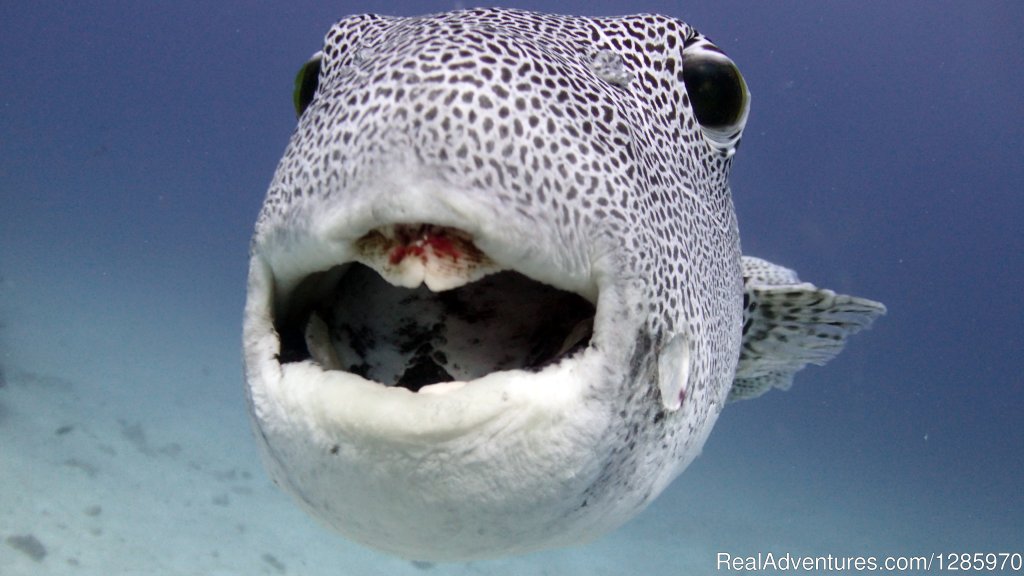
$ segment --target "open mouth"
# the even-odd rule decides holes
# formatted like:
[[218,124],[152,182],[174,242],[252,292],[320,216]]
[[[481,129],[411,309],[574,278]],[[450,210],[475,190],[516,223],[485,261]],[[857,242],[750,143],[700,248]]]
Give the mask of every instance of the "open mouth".
[[394,224],[374,228],[355,242],[355,259],[306,276],[276,309],[282,313],[274,320],[281,344],[279,359],[281,363],[311,360],[325,370],[345,371],[389,387],[400,387],[423,393],[444,393],[493,372],[512,370],[537,371],[584,351],[592,338],[595,305],[583,296],[538,282],[515,270],[503,269],[475,245],[470,235],[455,228],[424,224]]

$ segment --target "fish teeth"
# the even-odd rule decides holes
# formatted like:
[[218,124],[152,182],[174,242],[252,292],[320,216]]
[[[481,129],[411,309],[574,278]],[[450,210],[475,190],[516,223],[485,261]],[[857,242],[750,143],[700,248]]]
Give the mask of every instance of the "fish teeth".
[[424,283],[431,291],[438,292],[460,287],[502,269],[477,247],[469,234],[458,229],[428,224],[393,224],[375,228],[355,242],[356,260],[374,270],[389,283],[403,288],[415,288]]
[[418,389],[418,394],[428,394],[439,395],[448,393],[466,386],[466,382],[458,381],[448,381],[424,386]]

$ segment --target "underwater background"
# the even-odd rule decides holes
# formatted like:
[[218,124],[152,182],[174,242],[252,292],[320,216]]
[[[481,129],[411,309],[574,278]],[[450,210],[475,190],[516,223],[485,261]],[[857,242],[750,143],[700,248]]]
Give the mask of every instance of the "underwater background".
[[259,461],[244,402],[240,336],[249,236],[267,185],[296,121],[291,101],[293,77],[334,21],[349,13],[422,14],[467,6],[446,2],[4,2],[0,7],[0,576],[67,574],[227,575],[713,574],[718,555],[907,556],[985,552],[1024,553],[1024,144],[1024,2],[1001,2],[614,2],[597,0],[503,4],[527,9],[588,15],[658,12],[682,18],[713,39],[739,65],[752,93],[752,111],[731,178],[744,252],[788,266],[816,285],[885,302],[890,311],[827,366],[800,372],[792,389],[726,407],[700,458],[645,512],[619,530],[589,545],[486,562],[417,565],[359,547],[318,525],[269,482]]

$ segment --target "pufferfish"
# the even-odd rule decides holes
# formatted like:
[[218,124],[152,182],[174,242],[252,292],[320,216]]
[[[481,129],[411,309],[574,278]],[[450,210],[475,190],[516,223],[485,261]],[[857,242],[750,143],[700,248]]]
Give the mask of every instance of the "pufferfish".
[[296,80],[297,128],[273,176],[252,240],[244,325],[244,363],[252,422],[269,476],[312,515],[356,542],[410,559],[439,562],[493,557],[585,542],[614,529],[644,510],[699,453],[726,403],[790,385],[794,373],[810,363],[822,364],[841,351],[846,339],[885,312],[883,304],[818,288],[784,267],[742,255],[728,176],[748,116],[750,93],[736,65],[714,43],[680,20],[657,15],[593,18],[480,8],[421,17],[351,16],[335,24]]

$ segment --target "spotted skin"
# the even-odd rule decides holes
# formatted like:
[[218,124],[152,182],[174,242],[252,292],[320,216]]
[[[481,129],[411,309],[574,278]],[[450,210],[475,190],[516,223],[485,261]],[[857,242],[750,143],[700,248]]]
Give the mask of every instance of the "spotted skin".
[[[817,328],[802,330],[792,349],[758,345],[782,334],[763,313],[792,301],[797,309],[812,285],[796,283],[789,296],[759,292],[760,314],[750,307],[752,288],[765,285],[774,265],[743,259],[727,176],[746,115],[718,134],[698,122],[682,73],[687,54],[721,51],[683,21],[656,15],[585,18],[496,9],[462,11],[417,18],[360,15],[343,19],[329,30],[321,50],[318,83],[274,176],[256,224],[245,332],[250,407],[270,474],[309,511],[363,544],[419,560],[489,557],[584,541],[606,532],[638,513],[697,455],[726,400],[757,395],[809,362],[821,362],[839,348],[809,358],[792,356]],[[440,444],[424,443],[418,432],[395,441],[380,419],[360,425],[316,412],[331,402],[288,374],[301,369],[309,381],[326,382],[323,369],[308,360],[288,362],[270,324],[282,332],[283,301],[305,275],[358,259],[351,247],[374,226],[416,222],[460,228],[500,266],[597,301],[594,335],[567,387],[579,393],[550,412],[527,406],[532,424],[507,423],[492,431],[489,424],[514,414],[509,407]],[[846,296],[855,323],[835,331],[837,344],[885,309]],[[298,390],[312,398],[299,409],[286,397]],[[767,368],[761,353],[790,355]],[[730,398],[735,376],[743,386]],[[420,405],[407,404],[411,421]]]

